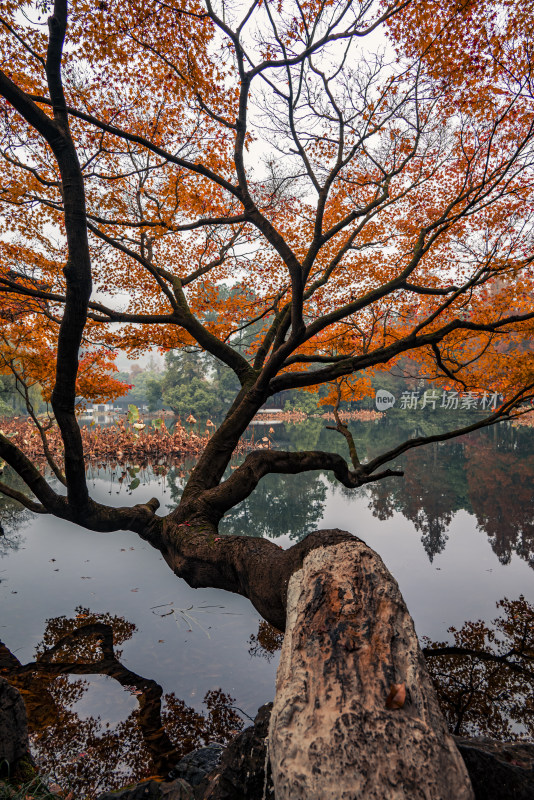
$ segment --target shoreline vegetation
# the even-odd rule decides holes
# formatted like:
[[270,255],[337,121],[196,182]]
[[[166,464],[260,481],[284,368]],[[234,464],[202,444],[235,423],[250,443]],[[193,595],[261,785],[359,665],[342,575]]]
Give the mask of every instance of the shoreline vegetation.
[[[124,463],[138,461],[160,465],[171,459],[195,456],[201,453],[217,427],[210,418],[198,420],[190,414],[184,422],[177,416],[168,427],[168,414],[140,414],[136,407],[132,406],[125,416],[113,411],[102,416],[112,422],[100,424],[97,416],[89,425],[81,424],[81,431],[87,463],[92,465],[109,460]],[[38,467],[47,461],[41,433],[30,416],[0,417],[0,431],[19,447],[23,446],[30,457]],[[333,412],[311,413],[302,410],[263,409],[254,418],[253,424],[290,423],[298,424],[309,419],[322,419],[327,422],[335,419]],[[39,422],[47,443],[48,451],[57,463],[61,461],[62,443],[59,430],[54,421],[47,417]],[[269,449],[274,445],[270,436],[255,437],[253,430],[251,435],[244,436],[237,446],[235,455],[241,455],[255,449]],[[366,409],[354,410],[339,410],[339,417],[344,421],[376,422],[387,416],[384,412]],[[512,420],[512,425],[534,427],[534,411],[523,414]]]
[[[216,427],[210,419],[198,421],[190,414],[185,423],[178,417],[170,429],[163,418],[151,418],[145,422],[138,412],[133,415],[129,410],[127,422],[121,416],[108,425],[101,425],[95,420],[89,425],[81,425],[81,433],[87,463],[92,464],[104,460],[124,462],[134,459],[162,463],[168,458],[197,455],[202,451]],[[39,466],[47,460],[42,439],[38,429],[30,417],[19,417],[0,419],[1,432],[19,447],[23,446],[31,459]],[[255,422],[270,421],[297,423],[312,417],[328,420],[334,419],[332,413],[310,415],[300,410],[285,411],[274,409],[256,415]],[[55,423],[47,420],[46,424],[40,423],[45,435],[49,452],[55,460],[60,461],[62,445],[59,429]],[[242,438],[236,449],[236,456],[254,449],[265,449],[271,447],[271,440],[267,435],[255,440],[254,434]],[[348,420],[375,421],[384,416],[382,412],[362,410],[358,411],[340,412],[341,417]]]
[[[106,462],[125,465],[139,463],[160,468],[179,465],[185,458],[194,458],[202,452],[217,427],[210,418],[197,420],[191,413],[184,422],[179,416],[173,418],[169,425],[169,412],[142,413],[132,404],[126,412],[109,412],[95,417],[91,423],[80,426],[87,466],[99,466]],[[24,447],[30,458],[39,468],[51,464],[44,448],[57,466],[62,464],[62,441],[57,423],[45,415],[36,422],[29,416],[0,417],[0,431],[18,447]],[[328,422],[336,419],[332,412],[310,413],[300,409],[262,409],[254,416],[253,425],[269,425],[282,423],[297,424],[313,419]],[[238,444],[234,455],[238,457],[257,449],[275,449],[274,428],[268,427],[269,435],[255,436],[254,428],[243,436]],[[346,410],[339,409],[339,417],[345,422],[375,423],[386,417],[386,413],[370,409]],[[520,408],[521,414],[510,420],[513,426],[534,427],[534,413]],[[0,459],[0,474],[5,464]]]

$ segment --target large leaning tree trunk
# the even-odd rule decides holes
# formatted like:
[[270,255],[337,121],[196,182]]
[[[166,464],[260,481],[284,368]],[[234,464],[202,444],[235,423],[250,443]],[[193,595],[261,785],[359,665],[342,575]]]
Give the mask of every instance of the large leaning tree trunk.
[[235,536],[216,536],[206,525],[167,522],[160,533],[146,537],[160,550],[175,573],[193,586],[216,586],[247,596],[266,620],[285,632],[269,735],[269,752],[277,800],[471,800],[474,796],[464,763],[449,734],[414,629],[414,625],[397,584],[378,555],[361,540],[340,529],[317,531],[285,551],[267,540]]
[[269,747],[276,798],[282,800],[465,800],[474,797],[465,765],[447,729],[417,639],[412,621],[397,584],[378,555],[360,540],[353,538],[311,550],[290,579],[287,594],[287,619],[269,733]]
[[154,526],[146,538],[161,551],[174,572],[194,587],[215,586],[247,596],[266,620],[285,632],[269,734],[269,752],[277,800],[469,800],[474,797],[465,765],[447,729],[409,613],[396,582],[377,554],[358,538],[338,529],[316,531],[286,551],[267,540],[235,536],[218,536],[207,524],[167,522],[158,531]]

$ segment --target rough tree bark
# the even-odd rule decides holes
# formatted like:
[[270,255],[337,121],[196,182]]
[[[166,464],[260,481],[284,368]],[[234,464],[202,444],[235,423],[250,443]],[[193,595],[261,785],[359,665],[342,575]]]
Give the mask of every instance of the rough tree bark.
[[[457,800],[471,800],[474,796],[465,766],[445,724],[409,614],[397,584],[378,555],[360,540],[354,539],[310,551],[290,580],[287,595],[287,620],[269,734],[270,757],[277,800]],[[399,690],[393,698],[391,688],[394,684]]]

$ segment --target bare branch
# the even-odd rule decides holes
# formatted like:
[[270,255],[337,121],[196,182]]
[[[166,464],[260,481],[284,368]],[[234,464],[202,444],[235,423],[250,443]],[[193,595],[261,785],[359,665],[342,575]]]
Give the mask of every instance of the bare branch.
[[43,505],[34,501],[22,492],[15,489],[0,481],[0,493],[15,500],[28,509],[35,513],[42,514],[46,514],[50,513]]

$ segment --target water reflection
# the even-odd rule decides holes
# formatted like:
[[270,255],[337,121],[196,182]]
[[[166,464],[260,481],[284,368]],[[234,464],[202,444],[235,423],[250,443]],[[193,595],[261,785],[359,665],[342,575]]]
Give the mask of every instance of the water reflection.
[[[73,792],[76,797],[94,797],[103,791],[141,780],[153,774],[165,775],[184,754],[211,741],[226,743],[244,724],[232,705],[234,699],[219,689],[208,691],[204,697],[205,713],[199,713],[172,692],[164,695],[159,684],[132,671],[121,661],[122,651],[119,647],[132,637],[137,627],[122,617],[95,613],[80,605],[72,617],[61,616],[47,620],[45,632],[37,647],[34,661],[23,665],[4,643],[0,641],[0,673],[22,692],[28,713],[33,752],[44,774],[52,774],[63,788]],[[135,707],[114,727],[97,716],[80,717],[75,706],[89,689],[89,682],[79,675],[101,675],[113,679],[126,691],[127,705],[135,698]]]
[[509,563],[512,553],[516,553],[534,568],[534,495],[532,488],[534,481],[534,470],[533,435],[530,429],[511,429],[496,436],[487,436],[479,442],[468,442],[466,446],[466,464],[467,482],[472,511],[476,516],[479,528],[487,534],[493,550],[502,564]]
[[429,670],[437,690],[440,705],[451,730],[457,735],[482,736],[508,741],[534,737],[534,606],[521,597],[512,601],[505,598],[497,603],[500,614],[489,626],[481,621],[464,623],[460,630],[449,628],[454,643],[425,641],[425,654]]
[[317,474],[309,473],[289,477],[284,475],[271,475],[266,479],[261,481],[252,494],[228,513],[220,525],[220,529],[223,533],[230,534],[267,537],[273,539],[284,535],[293,540],[299,540],[319,527],[328,488],[324,480]]
[[[448,442],[433,444],[407,452],[394,463],[404,470],[404,477],[387,479],[355,491],[339,487],[330,474],[310,473],[295,476],[273,475],[265,477],[252,495],[231,511],[222,526],[223,532],[277,538],[285,535],[298,540],[317,528],[330,485],[348,499],[367,498],[374,516],[381,520],[391,518],[395,512],[401,513],[421,534],[421,541],[430,561],[446,548],[449,527],[456,513],[463,510],[475,517],[478,528],[486,534],[491,546],[501,563],[507,564],[514,553],[534,567],[534,494],[531,489],[534,477],[534,430],[502,425]],[[394,420],[388,419],[373,423],[351,423],[350,427],[360,452],[370,458],[378,452],[400,441],[423,433],[427,435],[438,429],[436,421],[412,420],[400,415]],[[280,426],[273,445],[284,449],[315,448],[344,453],[342,441],[326,430],[322,419]],[[173,497],[179,496],[175,477],[171,472],[169,480]]]
[[[196,592],[177,580],[155,552],[141,544],[134,534],[93,535],[50,517],[35,517],[0,496],[1,521],[7,534],[0,580],[2,610],[2,636],[11,650],[2,649],[2,667],[17,681],[31,707],[33,736],[44,767],[96,791],[146,776],[166,754],[163,732],[178,753],[214,737],[220,740],[239,725],[230,698],[213,688],[221,685],[239,697],[238,705],[250,714],[273,695],[278,642],[263,622],[256,630],[257,618],[243,598],[205,590]],[[463,439],[408,452],[401,461],[406,475],[348,493],[325,473],[266,477],[256,491],[229,515],[224,532],[296,540],[318,527],[339,525],[362,535],[379,552],[398,579],[419,630],[441,639],[447,626],[475,615],[490,619],[496,598],[530,591],[531,574],[525,565],[534,566],[533,430],[501,426]],[[156,493],[164,507],[174,505],[193,460],[151,468],[145,461],[90,466],[93,496],[111,504],[137,501]],[[350,424],[361,454],[370,458],[380,450],[436,424],[435,420],[411,420],[401,414],[372,423]],[[277,426],[272,438],[274,447],[333,450],[345,454],[343,438],[325,429],[324,419]],[[521,721],[506,723],[510,711],[504,705],[502,733],[493,705],[514,696],[515,707],[522,709],[517,693],[499,679],[486,706],[476,694],[468,709],[485,708],[495,727],[478,730],[508,736]],[[444,690],[454,706],[471,679],[480,687],[493,676],[452,665]],[[94,625],[113,626],[114,675],[104,653],[105,632]],[[120,705],[119,723],[96,711],[103,706],[96,690],[110,706]],[[228,610],[210,613],[209,639],[202,628],[206,613],[224,603]],[[7,550],[21,544],[18,531],[33,519],[24,548]],[[65,637],[71,637],[46,660],[46,654]],[[87,610],[112,608],[117,617]],[[427,562],[441,554],[438,572]],[[82,601],[74,615],[60,616]],[[33,664],[31,647],[41,638]],[[393,522],[372,523],[370,508],[376,518]],[[496,564],[486,540],[501,561]],[[136,663],[137,676],[125,665]],[[204,695],[207,704],[192,707]],[[269,431],[256,428],[256,439]],[[149,746],[159,741],[157,754]],[[141,676],[153,675],[157,683]]]
[[[0,493],[0,558],[10,551],[17,550],[21,544],[21,532],[30,521],[33,515],[16,501]],[[20,492],[28,493],[27,488],[22,480],[11,468],[5,466],[0,471],[0,478],[5,485]]]
[[460,441],[429,445],[425,448],[408,452],[399,462],[406,473],[402,480],[388,479],[369,487],[370,506],[378,519],[387,519],[395,511],[401,512],[422,534],[421,540],[430,560],[445,549],[447,538],[447,531],[455,513],[463,509],[475,516],[479,530],[485,533],[493,550],[502,564],[507,564],[514,552],[534,568],[534,496],[531,489],[534,476],[533,432],[529,429],[518,429],[505,425],[465,437]]
[[[330,485],[348,499],[368,498],[369,506],[376,518],[385,520],[400,512],[420,532],[422,545],[431,561],[446,548],[449,527],[456,513],[464,510],[475,518],[479,529],[484,532],[501,563],[507,564],[514,552],[534,567],[534,495],[530,489],[534,475],[534,430],[502,425],[448,442],[435,443],[407,452],[394,463],[404,470],[404,478],[390,478],[357,490],[347,490],[337,484],[329,472],[266,476],[251,495],[229,512],[221,524],[222,533],[298,540],[319,527]],[[145,462],[135,465],[114,463],[90,468],[89,479],[109,481],[108,495],[120,495],[158,483],[169,499],[166,507],[171,508],[179,501],[185,483],[196,461],[186,459],[178,464],[151,466]],[[433,419],[411,419],[404,413],[374,422],[351,422],[350,427],[362,457],[370,458],[401,441],[418,435],[435,433],[441,426]],[[343,440],[327,430],[324,419],[311,419],[305,422],[280,424],[270,437],[273,447],[287,450],[308,449],[330,450],[346,456]],[[243,461],[244,454],[233,458],[228,473]],[[269,430],[256,425],[256,439]]]
[[417,451],[409,451],[400,462],[405,473],[402,479],[387,479],[369,487],[369,504],[375,516],[382,520],[392,517],[394,512],[399,512],[414,525],[415,529],[421,533],[421,541],[430,561],[445,549],[448,537],[447,531],[455,513],[461,509],[469,508],[463,452],[463,446],[457,443],[439,447],[436,443]]
[[251,657],[261,657],[270,662],[276,653],[281,649],[283,641],[284,635],[277,629],[264,620],[260,620],[257,633],[250,636],[248,641],[249,647],[249,653]]

